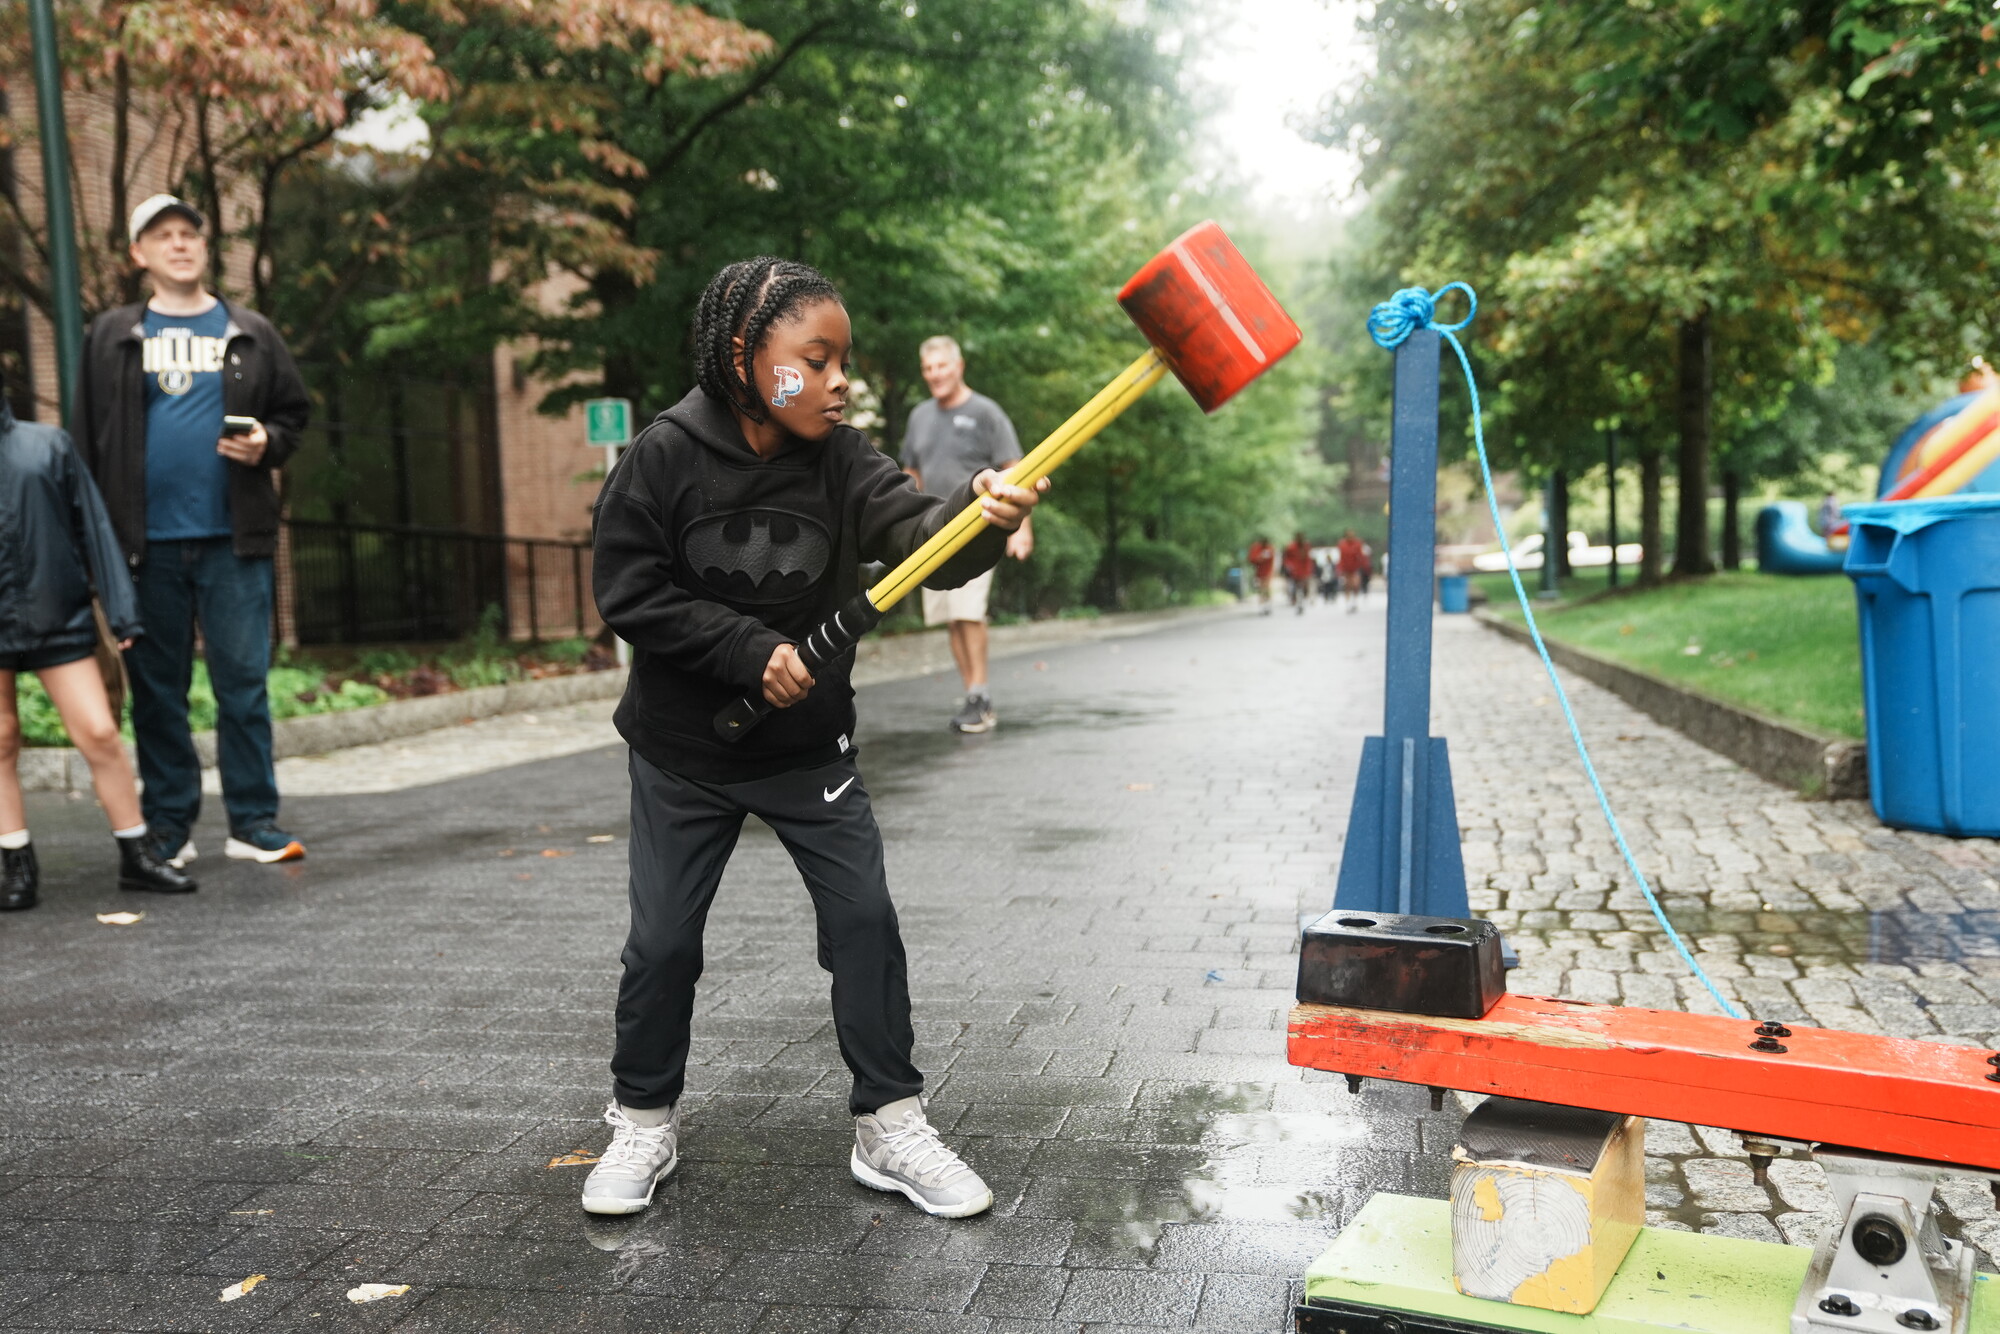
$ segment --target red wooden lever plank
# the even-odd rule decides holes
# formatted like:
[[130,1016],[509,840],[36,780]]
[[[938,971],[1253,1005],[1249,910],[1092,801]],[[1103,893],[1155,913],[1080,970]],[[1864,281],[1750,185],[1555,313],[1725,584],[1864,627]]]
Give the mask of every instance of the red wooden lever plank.
[[1288,1047],[1291,1064],[1330,1071],[1638,1115],[2000,1170],[2000,1087],[1985,1049],[1798,1026],[1780,1040],[1784,1053],[1753,1051],[1754,1021],[1507,994],[1483,1019],[1469,1020],[1303,1004],[1291,1013]]

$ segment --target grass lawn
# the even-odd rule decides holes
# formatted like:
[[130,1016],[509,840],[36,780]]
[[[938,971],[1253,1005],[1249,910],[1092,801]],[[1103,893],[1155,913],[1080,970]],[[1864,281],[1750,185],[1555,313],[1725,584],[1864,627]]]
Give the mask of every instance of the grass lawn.
[[[1544,635],[1684,685],[1711,696],[1827,734],[1860,739],[1864,723],[1855,602],[1851,582],[1843,576],[1788,577],[1742,572],[1639,591],[1623,589],[1597,597],[1586,596],[1604,588],[1602,571],[1566,581],[1562,601],[1535,604],[1536,616]],[[1521,614],[1505,573],[1474,577],[1489,599],[1488,609],[1519,622]],[[1533,597],[1532,573],[1523,576]]]

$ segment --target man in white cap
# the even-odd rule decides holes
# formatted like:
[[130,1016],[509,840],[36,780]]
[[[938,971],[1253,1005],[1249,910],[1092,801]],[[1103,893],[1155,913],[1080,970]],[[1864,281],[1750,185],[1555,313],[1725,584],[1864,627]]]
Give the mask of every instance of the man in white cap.
[[190,731],[188,700],[198,625],[217,706],[218,760],[229,829],[226,856],[266,863],[303,857],[303,844],[279,827],[267,683],[280,504],[273,474],[297,449],[310,412],[306,390],[292,357],[272,324],[261,315],[218,298],[206,285],[210,255],[202,212],[174,195],[156,194],[137,205],[129,220],[130,255],[152,284],[149,300],[104,312],[89,328],[77,391],[76,446],[94,475],[134,578],[147,635],[127,654],[145,821],[161,857],[178,866],[196,855],[191,836],[201,803],[200,765]]

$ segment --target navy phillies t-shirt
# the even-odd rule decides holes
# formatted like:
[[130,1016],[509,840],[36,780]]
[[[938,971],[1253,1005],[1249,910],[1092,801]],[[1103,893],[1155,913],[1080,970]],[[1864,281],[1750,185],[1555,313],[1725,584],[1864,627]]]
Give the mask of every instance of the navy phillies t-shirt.
[[143,323],[142,364],[146,397],[147,538],[152,541],[185,540],[229,536],[232,530],[228,499],[228,461],[217,452],[224,413],[222,378],[226,347],[227,309],[220,301],[200,316],[164,315],[147,308]]

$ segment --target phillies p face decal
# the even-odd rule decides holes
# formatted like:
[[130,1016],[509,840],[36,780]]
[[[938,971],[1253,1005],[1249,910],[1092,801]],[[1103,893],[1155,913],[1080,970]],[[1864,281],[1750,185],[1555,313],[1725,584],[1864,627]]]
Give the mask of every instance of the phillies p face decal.
[[770,402],[773,407],[784,408],[792,398],[802,392],[804,386],[802,374],[794,368],[780,365],[772,367],[774,390]]

